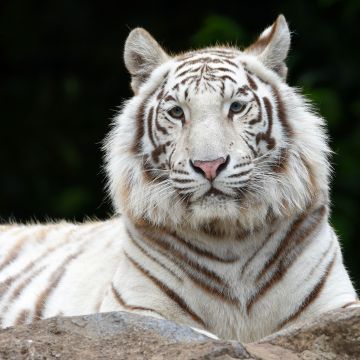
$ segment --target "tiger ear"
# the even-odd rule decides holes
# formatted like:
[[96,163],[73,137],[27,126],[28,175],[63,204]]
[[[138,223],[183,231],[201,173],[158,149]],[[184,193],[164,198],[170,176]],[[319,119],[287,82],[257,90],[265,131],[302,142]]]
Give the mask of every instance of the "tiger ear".
[[286,21],[284,15],[279,15],[275,22],[269,27],[264,30],[256,41],[243,52],[257,56],[263,64],[279,74],[285,80],[287,73],[287,67],[284,61],[286,58],[290,45],[290,32]]
[[141,28],[136,28],[131,31],[125,43],[124,54],[124,59],[125,65],[132,77],[131,86],[135,94],[137,93],[139,88],[148,78],[154,69],[169,59],[168,55],[164,51],[152,36],[145,30]]

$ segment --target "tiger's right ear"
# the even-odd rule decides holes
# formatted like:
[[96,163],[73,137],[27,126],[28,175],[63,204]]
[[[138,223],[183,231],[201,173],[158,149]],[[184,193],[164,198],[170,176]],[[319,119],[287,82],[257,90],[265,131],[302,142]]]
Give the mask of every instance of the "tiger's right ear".
[[262,32],[257,41],[243,51],[246,53],[252,54],[258,57],[260,61],[264,63],[268,67],[279,74],[284,79],[286,79],[287,69],[285,62],[290,46],[290,32],[286,21],[284,15],[279,15],[275,22],[269,27]]
[[124,61],[127,69],[132,76],[131,87],[136,95],[139,89],[139,88],[148,78],[154,69],[169,59],[169,57],[152,36],[145,30],[141,28],[136,28],[131,31],[125,43],[124,54]]

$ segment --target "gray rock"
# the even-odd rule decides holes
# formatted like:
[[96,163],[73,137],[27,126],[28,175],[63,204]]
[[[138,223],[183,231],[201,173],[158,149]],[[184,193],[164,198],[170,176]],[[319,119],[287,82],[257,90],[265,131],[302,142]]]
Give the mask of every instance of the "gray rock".
[[33,360],[44,359],[155,359],[184,358],[180,354],[184,346],[187,346],[189,352],[193,353],[193,346],[200,344],[199,353],[229,354],[238,355],[247,353],[239,343],[218,343],[212,344],[208,337],[197,332],[186,326],[180,325],[170,321],[157,319],[123,312],[110,312],[83,316],[50,318],[27,325],[22,325],[0,330],[0,359],[29,359]]
[[252,345],[249,349],[253,347],[271,349],[272,347],[277,348],[283,348],[298,355],[297,359],[316,360],[320,359],[327,360],[360,360],[360,308],[348,308],[327,313],[308,321],[299,323],[282,331],[273,334]]
[[360,359],[360,309],[349,309],[332,312],[307,322],[301,323],[265,338],[256,343],[242,345],[234,341],[216,341],[196,332],[190,328],[170,321],[121,312],[105,313],[72,317],[60,317],[43,320],[27,325],[22,325],[0,330],[0,359],[29,359],[33,360],[44,359],[149,359],[153,360],[178,359],[210,359],[295,360],[299,359],[313,360],[328,359],[347,360]]

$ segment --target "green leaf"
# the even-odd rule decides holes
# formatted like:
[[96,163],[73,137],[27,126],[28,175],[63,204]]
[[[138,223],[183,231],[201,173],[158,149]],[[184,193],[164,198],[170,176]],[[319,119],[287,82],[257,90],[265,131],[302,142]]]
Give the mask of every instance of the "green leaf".
[[213,45],[218,44],[222,44],[222,45],[230,43],[234,45],[238,42],[241,43],[244,41],[245,35],[244,31],[235,21],[230,18],[224,16],[218,15],[209,15],[204,19],[202,27],[199,30],[191,39],[191,44],[196,47],[200,47]]

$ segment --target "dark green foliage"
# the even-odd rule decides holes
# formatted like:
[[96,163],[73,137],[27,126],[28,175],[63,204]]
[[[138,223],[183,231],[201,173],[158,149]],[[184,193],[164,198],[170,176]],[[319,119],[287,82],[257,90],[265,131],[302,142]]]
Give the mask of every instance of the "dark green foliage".
[[288,60],[290,85],[303,87],[305,93],[316,105],[328,122],[332,148],[337,154],[333,157],[334,175],[332,190],[333,212],[332,221],[342,240],[346,262],[354,278],[360,286],[360,243],[357,236],[360,212],[360,129],[359,66],[360,62],[358,21],[360,17],[360,0],[303,0],[263,2],[245,2],[207,1],[206,4],[177,2],[165,5],[155,2],[148,2],[127,8],[120,2],[102,2],[98,4],[79,0],[65,0],[54,2],[30,2],[22,0],[12,0],[0,3],[0,37],[1,45],[0,62],[2,73],[0,82],[1,160],[0,191],[0,215],[5,221],[11,217],[21,221],[30,219],[63,218],[80,220],[87,216],[105,217],[112,212],[109,202],[105,200],[101,147],[101,142],[109,128],[110,121],[122,99],[130,97],[129,78],[122,63],[122,47],[129,30],[136,26],[144,26],[171,52],[218,43],[227,43],[242,46],[250,43],[262,29],[271,24],[280,12],[285,15],[293,32],[292,47]]

